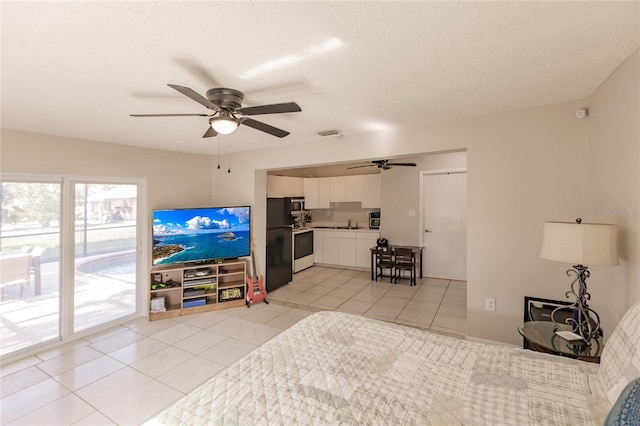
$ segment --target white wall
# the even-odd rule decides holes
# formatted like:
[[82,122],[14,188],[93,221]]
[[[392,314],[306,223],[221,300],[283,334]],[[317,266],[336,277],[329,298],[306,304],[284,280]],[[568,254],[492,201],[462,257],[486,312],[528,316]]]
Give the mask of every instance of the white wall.
[[[592,267],[589,288],[596,311],[605,313],[602,321],[606,327],[617,322],[628,307],[636,301],[640,301],[640,83],[640,50],[636,52],[618,68],[594,93],[589,100],[588,133],[588,221],[598,223],[612,223],[618,225],[618,249],[620,266]],[[614,293],[616,297],[607,297]]]
[[[403,158],[403,161],[415,162],[417,167],[396,167],[382,172],[382,183],[381,234],[394,244],[415,245],[420,245],[421,241],[420,216],[420,177],[421,171],[451,169],[467,169],[467,152],[453,152],[424,155],[420,155]],[[409,216],[409,210],[415,210],[416,216]]]
[[[539,256],[542,239],[543,221],[548,220],[571,220],[585,215],[586,181],[585,123],[575,119],[575,112],[584,102],[579,101],[507,113],[481,119],[465,128],[468,137],[477,141],[468,150],[468,334],[474,337],[517,344],[522,342],[515,328],[523,319],[523,297],[527,295],[562,300],[567,289],[564,271],[566,265],[542,260]],[[496,312],[485,311],[485,298],[496,298]]]
[[[342,162],[368,158],[381,158],[467,149],[469,194],[468,205],[468,314],[469,336],[518,344],[522,341],[516,330],[522,316],[523,296],[528,295],[555,298],[564,297],[563,266],[539,259],[543,220],[571,220],[586,214],[586,122],[575,119],[575,110],[585,105],[583,100],[554,105],[509,112],[437,125],[419,124],[384,132],[347,136],[342,139],[239,153],[231,157],[238,173],[216,173],[214,177],[215,196],[227,201],[255,203],[256,207],[266,193],[253,185],[255,169],[270,169],[335,163],[337,151]],[[254,222],[258,265],[264,265],[264,226],[260,227]],[[485,312],[484,301],[488,296],[496,299],[497,312]]]

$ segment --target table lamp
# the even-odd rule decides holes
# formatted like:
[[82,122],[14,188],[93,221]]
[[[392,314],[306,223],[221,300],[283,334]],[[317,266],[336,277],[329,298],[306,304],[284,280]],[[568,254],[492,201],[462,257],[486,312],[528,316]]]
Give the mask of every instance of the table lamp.
[[587,292],[587,279],[591,275],[587,265],[595,266],[602,265],[618,265],[617,248],[617,229],[615,225],[582,223],[582,219],[578,218],[575,223],[544,221],[544,237],[540,256],[545,259],[568,263],[573,265],[571,269],[567,270],[567,275],[575,277],[571,283],[570,290],[564,294],[568,298],[572,295],[576,301],[568,307],[561,307],[554,310],[551,316],[553,323],[557,324],[554,318],[555,312],[561,309],[573,309],[573,317],[566,320],[574,332],[582,337],[587,344],[600,333],[600,320],[598,314],[587,305],[591,295]]

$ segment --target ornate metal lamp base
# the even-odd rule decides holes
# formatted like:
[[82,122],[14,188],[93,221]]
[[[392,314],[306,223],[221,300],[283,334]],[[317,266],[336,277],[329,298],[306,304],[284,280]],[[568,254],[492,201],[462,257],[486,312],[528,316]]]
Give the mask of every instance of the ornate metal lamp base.
[[571,289],[564,294],[568,298],[572,295],[576,299],[574,303],[568,306],[559,307],[553,310],[551,314],[551,318],[554,324],[558,327],[555,317],[556,312],[560,310],[573,309],[573,317],[565,320],[566,324],[570,325],[573,332],[580,335],[584,340],[583,344],[590,345],[591,340],[600,334],[600,322],[599,315],[589,307],[587,302],[590,300],[590,295],[587,291],[586,279],[591,275],[587,267],[582,265],[574,265],[572,269],[567,270],[567,276],[575,275],[574,279],[571,283]]

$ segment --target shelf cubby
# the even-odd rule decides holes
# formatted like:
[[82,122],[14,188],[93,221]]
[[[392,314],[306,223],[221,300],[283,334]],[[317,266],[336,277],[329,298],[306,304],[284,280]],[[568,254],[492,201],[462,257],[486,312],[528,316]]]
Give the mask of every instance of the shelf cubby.
[[[149,304],[150,310],[149,319],[154,320],[245,305],[246,285],[245,279],[247,266],[245,260],[235,259],[207,265],[181,265],[163,266],[152,268],[149,275]],[[152,311],[152,299],[163,298],[165,311]]]

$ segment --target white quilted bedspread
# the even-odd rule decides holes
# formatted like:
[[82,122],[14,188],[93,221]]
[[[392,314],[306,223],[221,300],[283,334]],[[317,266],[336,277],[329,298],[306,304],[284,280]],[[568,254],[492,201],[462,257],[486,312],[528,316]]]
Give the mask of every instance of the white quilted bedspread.
[[468,424],[499,425],[575,425],[602,424],[610,405],[597,379],[598,365],[504,346],[484,345],[398,325],[337,312],[318,312],[308,317],[231,365],[151,420],[148,424],[229,424],[233,425],[274,424],[292,425],[307,424],[391,425]]

